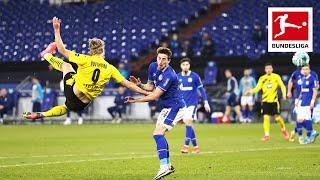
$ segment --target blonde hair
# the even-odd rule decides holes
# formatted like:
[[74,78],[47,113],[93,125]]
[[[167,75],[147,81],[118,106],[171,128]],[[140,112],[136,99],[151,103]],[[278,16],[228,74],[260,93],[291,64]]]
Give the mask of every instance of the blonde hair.
[[104,53],[104,46],[105,48],[104,42],[103,40],[96,38],[92,38],[94,39],[89,39],[88,43],[89,45],[89,53],[87,54],[92,55],[100,55]]

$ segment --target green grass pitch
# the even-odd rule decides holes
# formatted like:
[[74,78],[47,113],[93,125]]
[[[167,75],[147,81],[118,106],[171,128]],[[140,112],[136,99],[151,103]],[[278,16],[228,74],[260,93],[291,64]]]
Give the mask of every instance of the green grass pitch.
[[[50,125],[36,126],[29,125],[23,126],[0,126],[0,179],[124,179],[152,179],[158,170],[159,164],[152,135],[154,125],[148,124],[104,124],[102,125],[85,125],[79,126],[75,125],[67,126]],[[263,133],[262,124],[226,125],[211,125],[196,125],[196,131],[199,145],[202,150],[201,154],[195,155],[191,154],[183,155],[179,153],[180,148],[184,141],[185,130],[183,125],[179,125],[170,132],[167,136],[171,152],[171,160],[176,169],[175,173],[165,179],[195,179],[199,180],[208,179],[314,179],[320,179],[320,144],[301,145],[296,142],[292,143],[288,142],[281,137],[279,126],[275,124],[271,125],[271,142],[260,142]],[[319,125],[315,125],[315,129],[319,130]]]

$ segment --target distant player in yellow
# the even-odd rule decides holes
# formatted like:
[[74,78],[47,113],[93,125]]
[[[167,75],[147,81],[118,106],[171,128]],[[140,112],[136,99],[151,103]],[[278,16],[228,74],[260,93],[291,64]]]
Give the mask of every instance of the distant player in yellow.
[[275,121],[279,123],[281,127],[281,129],[283,136],[287,139],[289,138],[289,134],[285,127],[285,123],[283,119],[280,115],[280,105],[278,95],[278,90],[279,86],[281,88],[282,96],[285,101],[286,97],[286,88],[281,78],[278,74],[273,73],[273,67],[271,63],[267,63],[266,65],[265,63],[265,72],[267,73],[259,78],[257,86],[245,93],[248,95],[256,93],[262,90],[262,105],[263,123],[265,136],[261,139],[264,141],[269,141],[270,139],[270,116],[274,116],[275,117]]
[[[115,67],[107,62],[104,58],[105,53],[104,50],[104,43],[102,40],[94,38],[89,40],[89,51],[88,55],[80,54],[66,49],[61,38],[60,31],[60,27],[61,21],[55,17],[52,20],[54,30],[55,42],[51,43],[40,55],[53,66],[53,68],[63,73],[64,85],[64,91],[66,98],[65,105],[56,106],[45,112],[26,112],[22,115],[28,119],[37,119],[45,117],[60,116],[65,114],[69,111],[81,111],[96,97],[101,93],[107,83],[112,79],[131,90],[145,95],[150,94],[133,83],[125,79]],[[72,65],[52,55],[56,48],[60,54],[67,58],[69,62],[72,62],[78,65],[77,73],[73,68]]]

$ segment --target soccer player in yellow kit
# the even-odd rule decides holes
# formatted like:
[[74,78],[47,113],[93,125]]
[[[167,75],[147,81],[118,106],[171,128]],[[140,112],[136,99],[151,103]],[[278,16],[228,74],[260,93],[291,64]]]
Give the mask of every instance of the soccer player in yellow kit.
[[271,63],[267,63],[266,65],[265,63],[265,72],[267,73],[259,78],[257,86],[246,93],[248,95],[256,93],[262,90],[262,105],[263,123],[265,136],[261,139],[264,141],[269,141],[270,139],[270,116],[274,116],[275,117],[275,121],[279,123],[281,127],[281,129],[283,136],[287,139],[289,138],[289,134],[285,127],[285,123],[283,119],[280,115],[280,105],[277,91],[278,91],[279,86],[280,87],[282,94],[283,99],[285,100],[286,98],[286,88],[281,78],[278,74],[273,73],[273,67]]
[[[104,60],[104,43],[102,40],[94,38],[89,40],[89,51],[88,55],[80,54],[66,49],[61,38],[60,31],[60,27],[61,21],[55,17],[52,20],[55,38],[55,42],[51,43],[40,55],[53,66],[53,68],[63,73],[64,81],[64,91],[66,98],[65,105],[56,106],[45,112],[27,112],[23,113],[23,116],[28,119],[37,119],[45,117],[61,116],[65,114],[69,111],[81,111],[96,97],[101,93],[107,83],[112,79],[131,90],[135,92],[147,95],[150,93],[142,89],[133,83],[125,79],[115,67]],[[77,73],[73,68],[72,65],[52,55],[57,48],[59,53],[70,61],[78,65]]]

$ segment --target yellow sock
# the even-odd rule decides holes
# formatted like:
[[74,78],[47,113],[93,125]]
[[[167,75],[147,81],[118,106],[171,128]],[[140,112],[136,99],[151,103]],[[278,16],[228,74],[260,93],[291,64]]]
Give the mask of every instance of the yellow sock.
[[44,59],[50,63],[53,67],[55,69],[62,72],[62,65],[64,62],[63,60],[57,57],[54,57],[51,53],[50,55],[49,53],[45,55],[44,58]]
[[285,128],[285,123],[283,119],[280,115],[279,115],[275,117],[275,121],[279,123],[281,127],[282,132],[283,131],[287,128]]
[[45,112],[40,113],[45,117],[47,117],[60,116],[66,114],[68,111],[68,109],[63,105],[59,106],[56,106],[49,110]]
[[268,115],[263,115],[263,124],[265,136],[269,136],[270,132],[270,116]]

